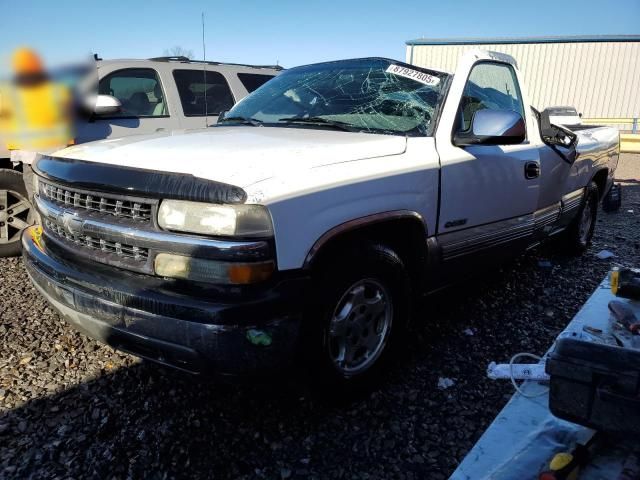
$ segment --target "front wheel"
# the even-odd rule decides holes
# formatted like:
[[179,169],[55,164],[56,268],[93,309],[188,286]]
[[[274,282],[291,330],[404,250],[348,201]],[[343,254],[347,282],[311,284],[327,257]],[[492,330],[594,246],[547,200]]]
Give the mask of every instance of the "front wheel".
[[356,250],[350,250],[332,259],[326,259],[328,263],[317,273],[316,286],[315,312],[311,313],[310,321],[312,325],[310,354],[313,373],[318,384],[345,389],[358,389],[371,386],[377,380],[408,320],[410,299],[410,282],[402,260],[389,248],[379,245],[366,245]]
[[22,174],[18,171],[7,169],[0,169],[0,257],[6,257],[18,255],[21,250],[21,237],[22,231],[33,223],[33,209],[31,204],[28,199],[28,195],[23,180]]

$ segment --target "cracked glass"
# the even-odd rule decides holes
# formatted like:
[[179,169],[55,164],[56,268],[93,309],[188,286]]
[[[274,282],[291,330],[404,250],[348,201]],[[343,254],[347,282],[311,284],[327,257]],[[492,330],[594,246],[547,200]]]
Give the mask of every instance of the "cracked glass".
[[432,134],[438,110],[443,100],[443,94],[448,74],[432,71],[380,58],[331,62],[299,67],[288,70],[271,80],[241,101],[227,113],[221,125],[246,124],[257,126],[281,126],[301,128],[328,128],[360,132],[428,136]]

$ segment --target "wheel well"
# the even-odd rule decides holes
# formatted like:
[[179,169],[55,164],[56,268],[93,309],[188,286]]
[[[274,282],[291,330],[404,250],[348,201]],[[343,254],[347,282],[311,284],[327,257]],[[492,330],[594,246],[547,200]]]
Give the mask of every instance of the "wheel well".
[[596,172],[592,179],[593,182],[595,182],[598,188],[600,199],[604,196],[607,183],[608,175],[608,169],[604,168]]
[[365,241],[384,245],[392,249],[400,257],[408,271],[413,285],[420,285],[424,280],[427,258],[427,242],[426,230],[422,220],[416,217],[391,218],[390,219],[369,224],[361,225],[335,235],[323,244],[310,260],[309,267],[313,270],[323,265],[329,257],[336,256],[347,249],[360,245]]

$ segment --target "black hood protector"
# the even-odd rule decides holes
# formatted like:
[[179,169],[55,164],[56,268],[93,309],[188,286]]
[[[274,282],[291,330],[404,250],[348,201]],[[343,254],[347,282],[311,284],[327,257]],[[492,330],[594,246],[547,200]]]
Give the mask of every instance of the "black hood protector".
[[49,180],[87,190],[141,196],[150,198],[187,200],[214,203],[244,203],[247,198],[246,192],[240,187],[201,178],[189,174],[165,172],[71,159],[44,156],[35,161],[32,167],[36,174]]

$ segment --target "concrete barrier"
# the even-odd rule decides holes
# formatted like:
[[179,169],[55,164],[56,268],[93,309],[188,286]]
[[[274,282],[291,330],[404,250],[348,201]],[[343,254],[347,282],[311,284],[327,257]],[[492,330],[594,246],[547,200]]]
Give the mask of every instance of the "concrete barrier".
[[620,151],[624,153],[640,153],[640,134],[626,133],[620,133]]

